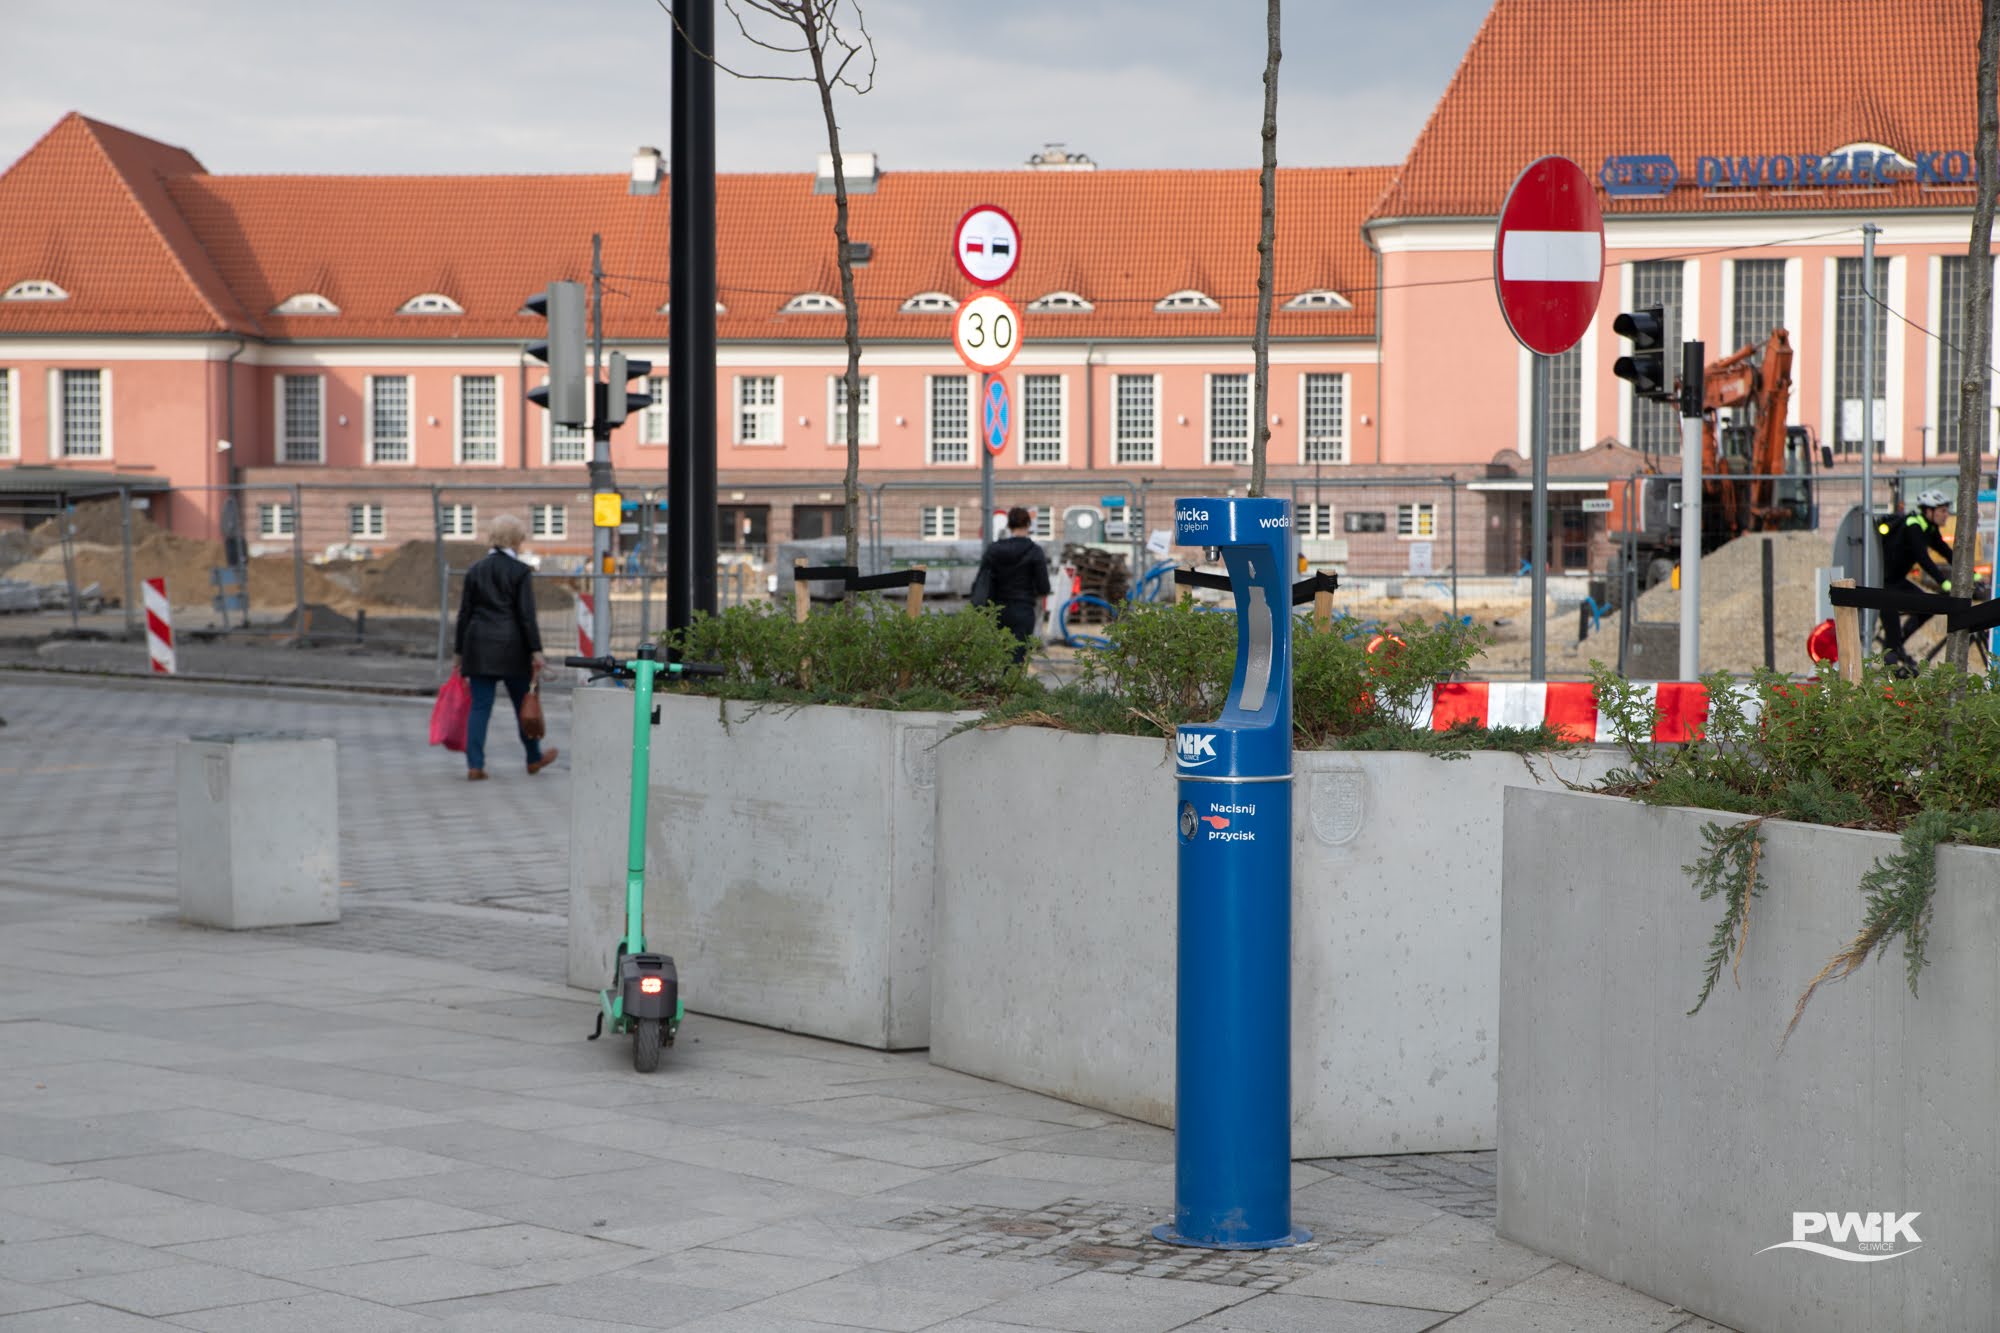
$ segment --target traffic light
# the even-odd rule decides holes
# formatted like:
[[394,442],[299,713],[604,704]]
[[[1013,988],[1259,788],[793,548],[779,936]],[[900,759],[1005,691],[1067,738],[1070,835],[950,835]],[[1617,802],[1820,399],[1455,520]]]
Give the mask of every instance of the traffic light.
[[581,283],[556,280],[543,293],[529,299],[525,307],[535,315],[546,318],[548,326],[547,340],[529,345],[526,354],[549,365],[548,382],[527,392],[528,399],[547,409],[556,425],[580,428],[588,423],[589,398],[586,390],[585,295]]
[[1619,357],[1612,366],[1614,375],[1631,383],[1636,396],[1655,401],[1673,401],[1674,394],[1666,378],[1664,342],[1665,338],[1664,311],[1661,305],[1653,305],[1640,310],[1621,313],[1614,319],[1613,328],[1616,334],[1631,341],[1630,355]]
[[654,404],[650,392],[628,392],[624,386],[629,379],[648,377],[652,368],[651,361],[627,357],[623,352],[613,351],[609,353],[607,383],[604,388],[605,398],[604,422],[609,426],[615,426],[625,420],[631,410],[641,410]]

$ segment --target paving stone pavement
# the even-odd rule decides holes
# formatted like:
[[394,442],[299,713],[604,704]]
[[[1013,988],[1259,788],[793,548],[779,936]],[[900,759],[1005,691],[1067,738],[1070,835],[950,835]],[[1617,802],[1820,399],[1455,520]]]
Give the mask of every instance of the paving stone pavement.
[[[1171,1210],[1173,1141],[1166,1131],[929,1066],[922,1053],[886,1054],[692,1015],[656,1075],[635,1075],[621,1041],[585,1042],[591,998],[559,984],[567,775],[510,773],[468,788],[447,756],[422,747],[423,707],[358,699],[0,681],[0,1090],[0,1333],[46,1329],[498,1333],[568,1330],[1104,1330],[1351,1330],[1361,1333],[1714,1330],[1698,1318],[1495,1238],[1490,1153],[1295,1163],[1295,1214],[1316,1242],[1278,1253],[1220,1254],[1161,1246],[1147,1229]],[[224,933],[173,921],[172,740],[218,727],[318,729],[340,737],[347,922],[312,930]]]

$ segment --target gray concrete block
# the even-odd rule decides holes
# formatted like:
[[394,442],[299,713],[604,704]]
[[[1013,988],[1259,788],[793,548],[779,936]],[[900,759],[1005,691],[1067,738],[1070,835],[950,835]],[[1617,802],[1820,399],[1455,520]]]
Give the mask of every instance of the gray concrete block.
[[395,1309],[370,1301],[332,1293],[314,1293],[203,1311],[174,1317],[175,1324],[204,1333],[271,1333],[272,1329],[292,1333],[438,1333],[437,1321],[424,1315]]
[[385,1305],[401,1306],[540,1285],[536,1279],[517,1276],[494,1268],[430,1256],[419,1256],[315,1270],[297,1275],[307,1285]]
[[0,1317],[78,1303],[79,1298],[51,1288],[25,1285],[0,1279]]
[[176,754],[178,880],[182,920],[230,930],[330,922],[339,920],[339,820],[336,742],[280,733],[220,733],[181,742]]
[[160,1316],[303,1294],[310,1289],[216,1265],[188,1262],[160,1269],[74,1280],[62,1284],[63,1288],[76,1296],[136,1314]]
[[93,1234],[86,1234],[0,1245],[0,1279],[37,1286],[92,1277],[166,1267],[185,1262],[177,1256]]

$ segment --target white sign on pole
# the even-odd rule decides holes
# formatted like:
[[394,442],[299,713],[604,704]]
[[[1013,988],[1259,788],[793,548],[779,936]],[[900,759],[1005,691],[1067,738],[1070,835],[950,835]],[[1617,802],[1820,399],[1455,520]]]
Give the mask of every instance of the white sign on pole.
[[961,218],[954,233],[953,248],[954,258],[960,270],[968,280],[979,286],[996,286],[1010,277],[1018,264],[1020,252],[1020,232],[1011,216],[998,205],[975,206]]
[[1612,500],[1607,497],[1590,497],[1582,499],[1580,507],[1583,513],[1607,513],[1612,512],[1614,505]]
[[1429,575],[1433,573],[1433,542],[1413,542],[1407,547],[1408,563],[1408,573],[1412,575]]
[[1006,369],[1018,351],[1022,341],[1020,313],[1009,302],[993,293],[984,293],[963,304],[956,313],[953,328],[954,345],[964,364],[972,370],[993,373]]

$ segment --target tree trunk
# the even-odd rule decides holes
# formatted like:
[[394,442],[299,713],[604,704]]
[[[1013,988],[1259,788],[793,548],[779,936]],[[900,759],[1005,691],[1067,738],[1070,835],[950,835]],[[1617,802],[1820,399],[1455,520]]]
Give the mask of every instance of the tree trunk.
[[1256,320],[1254,339],[1252,466],[1249,494],[1255,498],[1264,495],[1269,437],[1269,334],[1273,292],[1278,75],[1280,59],[1280,0],[1267,0],[1267,62],[1264,74],[1264,103],[1261,136],[1259,263]]
[[[1978,126],[1975,154],[1977,193],[1969,248],[1959,413],[1959,471],[1952,573],[1953,591],[1962,596],[1971,592],[1977,539],[1979,477],[1986,458],[1990,394],[1991,328],[1993,293],[1991,249],[1996,187],[1996,147],[2000,142],[2000,0],[1983,0],[1976,79]],[[1961,669],[1967,668],[1971,633],[1960,630],[1950,635],[1948,661]]]
[[844,482],[844,564],[858,568],[859,433],[861,386],[860,366],[861,348],[848,230],[848,199],[837,119],[832,98],[832,85],[825,68],[822,34],[816,23],[802,23],[825,119],[834,177],[836,214],[834,229],[843,308],[847,359],[844,377],[846,460]]

